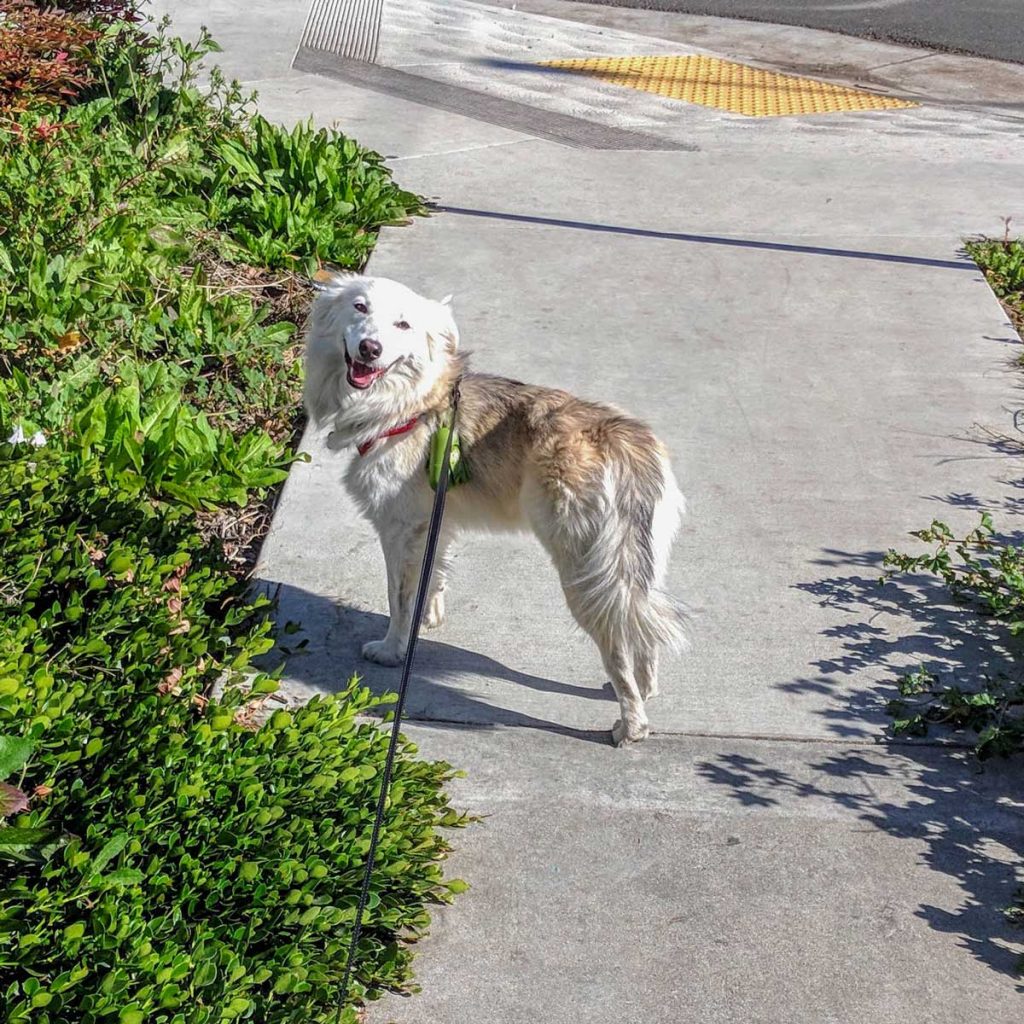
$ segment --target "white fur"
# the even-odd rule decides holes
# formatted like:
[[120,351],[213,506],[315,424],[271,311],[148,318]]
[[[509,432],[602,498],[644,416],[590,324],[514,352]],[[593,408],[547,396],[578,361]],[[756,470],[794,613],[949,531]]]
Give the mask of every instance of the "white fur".
[[[388,279],[339,274],[323,286],[311,312],[306,353],[306,408],[315,422],[328,422],[332,427],[331,448],[341,448],[367,440],[394,423],[402,407],[431,392],[444,365],[440,358],[442,346],[453,352],[458,344],[458,331],[449,306],[420,296],[400,283]],[[359,359],[359,342],[371,336],[383,346],[378,362],[392,368],[366,391],[355,390],[347,383],[345,353],[352,359]],[[355,308],[359,302],[370,310],[364,315]],[[397,327],[400,322],[409,323],[409,330]]]
[[[408,420],[435,399],[458,346],[459,335],[447,300],[432,302],[391,280],[344,275],[330,281],[314,305],[308,333],[305,403],[312,419],[331,428],[329,446],[336,450],[376,439],[364,457],[354,457],[346,470],[345,484],[380,536],[386,564],[390,618],[386,636],[363,646],[364,657],[386,665],[398,665],[404,656],[410,631],[413,600],[433,498],[423,467],[435,421],[428,415],[406,434],[379,440],[384,431]],[[685,647],[680,605],[661,591],[670,549],[684,504],[668,461],[659,456],[661,492],[651,511],[651,471],[645,491],[627,455],[609,453],[602,485],[581,493],[565,485],[552,497],[557,484],[526,471],[514,500],[502,499],[470,484],[451,493],[439,544],[425,623],[429,628],[442,623],[450,541],[459,528],[532,529],[552,557],[573,615],[597,642],[620,702],[621,716],[612,732],[616,743],[636,742],[648,734],[643,702],[657,693],[657,647]],[[370,337],[382,346],[376,365],[390,368],[363,391],[353,386],[345,359],[359,360],[361,342]],[[648,526],[637,511],[642,503],[650,519]]]

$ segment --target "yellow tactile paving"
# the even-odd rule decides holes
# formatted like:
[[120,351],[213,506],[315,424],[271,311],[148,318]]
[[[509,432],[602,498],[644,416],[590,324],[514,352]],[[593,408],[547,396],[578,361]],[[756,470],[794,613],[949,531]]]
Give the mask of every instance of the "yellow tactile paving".
[[666,97],[751,116],[769,116],[916,107],[916,103],[825,82],[782,74],[712,57],[690,56],[607,57],[542,62],[542,66],[562,69]]

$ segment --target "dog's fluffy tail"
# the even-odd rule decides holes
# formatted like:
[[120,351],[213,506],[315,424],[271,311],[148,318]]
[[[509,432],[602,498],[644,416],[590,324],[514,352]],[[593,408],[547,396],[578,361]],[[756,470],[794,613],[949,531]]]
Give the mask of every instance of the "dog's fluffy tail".
[[683,604],[662,590],[669,553],[685,504],[663,449],[651,435],[649,444],[637,446],[633,437],[624,437],[621,443],[613,445],[604,468],[603,495],[597,517],[595,538],[584,555],[580,573],[573,587],[586,627],[638,650],[650,650],[664,645],[680,652],[688,647],[686,628],[688,618]]

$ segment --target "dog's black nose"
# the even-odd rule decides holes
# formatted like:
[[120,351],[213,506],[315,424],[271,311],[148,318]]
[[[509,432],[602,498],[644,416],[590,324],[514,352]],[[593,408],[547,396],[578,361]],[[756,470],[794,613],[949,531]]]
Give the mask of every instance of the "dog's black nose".
[[365,338],[359,342],[359,352],[362,357],[368,361],[376,360],[382,352],[382,346],[376,339]]

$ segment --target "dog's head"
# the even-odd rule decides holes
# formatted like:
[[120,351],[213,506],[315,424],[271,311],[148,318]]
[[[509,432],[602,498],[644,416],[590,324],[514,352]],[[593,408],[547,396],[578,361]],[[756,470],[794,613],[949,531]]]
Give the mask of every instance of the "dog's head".
[[331,273],[318,282],[318,292],[311,315],[306,365],[306,403],[309,413],[320,422],[339,412],[357,400],[364,415],[376,408],[385,416],[387,410],[405,406],[431,393],[458,348],[458,330],[447,301],[426,299],[400,283],[384,278]]

